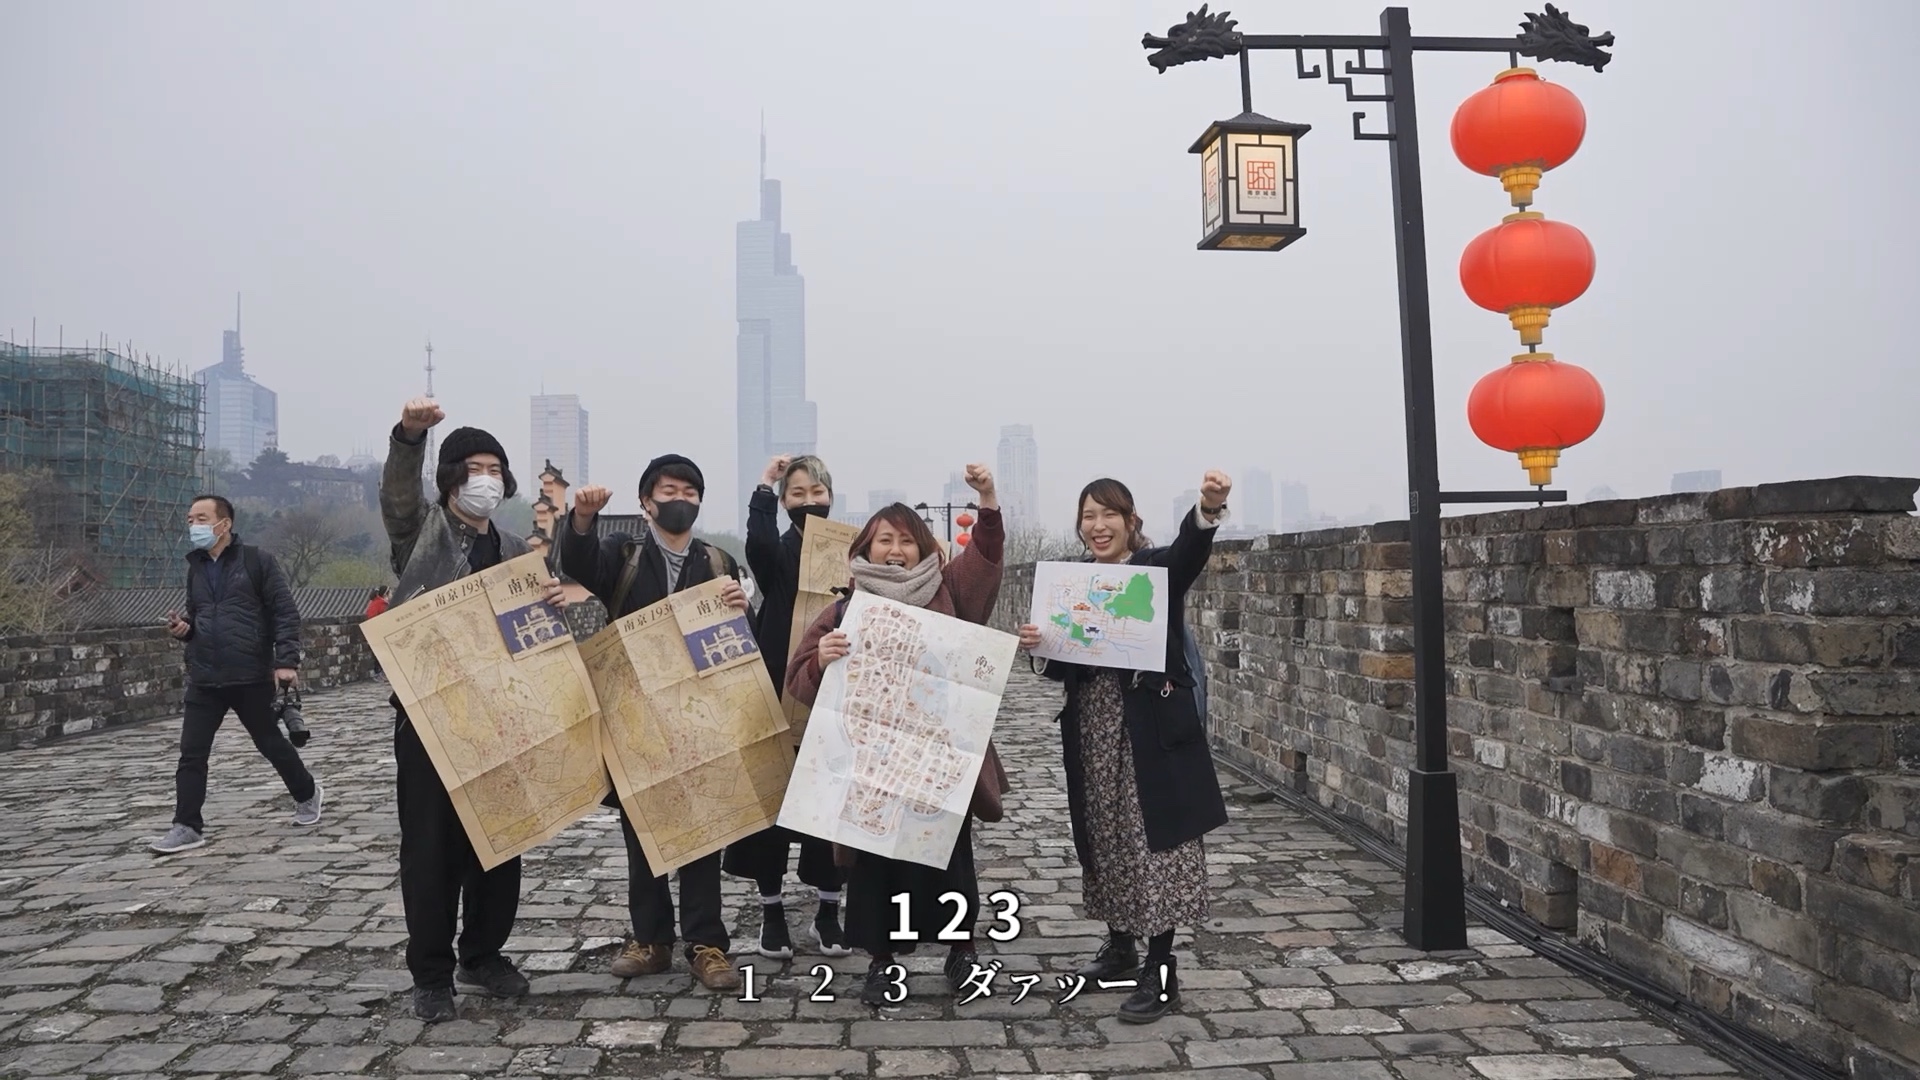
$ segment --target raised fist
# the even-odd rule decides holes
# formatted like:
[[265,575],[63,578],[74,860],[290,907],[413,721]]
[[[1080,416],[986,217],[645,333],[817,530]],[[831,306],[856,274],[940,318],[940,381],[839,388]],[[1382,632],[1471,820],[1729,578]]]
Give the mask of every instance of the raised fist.
[[417,436],[445,419],[445,411],[430,398],[422,396],[411,399],[403,407],[400,424],[410,436]]
[[599,485],[586,485],[573,492],[573,505],[572,512],[577,524],[590,523],[593,517],[605,508],[610,501],[611,493],[607,487]]
[[777,455],[770,460],[763,474],[762,482],[771,488],[778,483],[792,459],[790,455]]
[[985,464],[970,464],[965,467],[965,480],[969,487],[983,495],[993,492],[995,486],[993,475]]
[[1205,473],[1200,490],[1200,504],[1202,509],[1210,512],[1217,510],[1227,502],[1232,486],[1230,478],[1223,472],[1216,470],[1210,470]]

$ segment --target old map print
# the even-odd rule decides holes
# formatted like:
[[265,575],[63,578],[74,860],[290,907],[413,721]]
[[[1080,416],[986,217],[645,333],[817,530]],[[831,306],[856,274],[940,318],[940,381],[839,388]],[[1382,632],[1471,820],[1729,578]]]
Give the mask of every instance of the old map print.
[[966,813],[1017,646],[1014,636],[856,591],[841,623],[851,640],[851,655],[828,667],[777,823],[793,830],[880,855],[936,867],[946,867]]
[[614,787],[655,874],[665,874],[772,824],[784,797],[794,753],[786,736],[787,725],[757,647],[741,653],[744,624],[718,600],[724,582],[715,581],[675,594],[660,603],[617,620],[584,645],[581,652],[601,707],[601,744]]
[[425,593],[362,624],[361,629],[440,775],[483,867],[490,869],[540,844],[592,811],[608,791],[598,738],[598,711],[580,652],[553,609],[539,599],[547,571],[538,555],[528,554]]
[[[804,520],[802,536],[800,570],[788,648],[789,658],[819,614],[837,600],[836,589],[844,590],[849,584],[849,550],[860,529],[849,524],[809,515]],[[783,703],[794,745],[802,741],[810,709],[802,703],[787,698]]]

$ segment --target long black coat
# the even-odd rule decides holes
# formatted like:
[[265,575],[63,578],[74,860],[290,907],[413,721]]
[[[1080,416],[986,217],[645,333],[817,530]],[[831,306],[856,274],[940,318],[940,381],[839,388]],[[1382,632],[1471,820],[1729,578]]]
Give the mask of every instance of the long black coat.
[[248,553],[236,533],[221,554],[217,587],[208,569],[213,560],[208,550],[193,550],[188,556],[187,597],[184,614],[191,628],[185,647],[188,682],[200,688],[271,683],[275,668],[299,668],[301,657],[300,617],[284,573],[271,555],[255,548],[251,553],[261,573],[257,589],[247,568]]
[[[1170,622],[1165,668],[1159,672],[1123,675],[1124,714],[1149,850],[1164,852],[1227,823],[1227,813],[1208,739],[1191,691],[1197,680],[1185,662],[1185,596],[1206,566],[1216,530],[1200,527],[1193,512],[1188,512],[1172,545],[1135,552],[1129,563],[1165,567],[1168,571]],[[1098,669],[1050,660],[1041,673],[1065,683],[1066,703],[1060,717],[1071,821],[1077,856],[1084,866],[1092,862],[1086,822],[1086,795],[1080,741],[1080,700],[1084,684]]]
[[801,561],[801,532],[796,529],[780,530],[778,497],[771,490],[755,489],[750,499],[745,538],[745,557],[762,597],[753,629],[775,689],[784,695],[784,682]]

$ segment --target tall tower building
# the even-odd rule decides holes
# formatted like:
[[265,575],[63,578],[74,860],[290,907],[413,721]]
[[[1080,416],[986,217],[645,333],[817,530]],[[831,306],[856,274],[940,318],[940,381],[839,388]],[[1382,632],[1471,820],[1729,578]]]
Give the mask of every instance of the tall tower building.
[[277,394],[258,383],[244,371],[244,352],[241,341],[240,297],[236,293],[236,316],[234,329],[222,332],[222,361],[196,372],[193,380],[202,386],[202,445],[208,450],[223,450],[230,456],[233,469],[246,469],[264,450],[277,445]]
[[543,395],[531,397],[530,475],[550,461],[559,468],[569,484],[576,487],[589,482],[589,438],[588,411],[581,407],[579,395]]
[[806,398],[804,280],[791,260],[791,238],[782,230],[780,181],[766,178],[766,140],[763,126],[760,142],[760,206],[758,219],[738,223],[736,231],[737,361],[737,473],[739,486],[732,501],[744,513],[748,494],[754,489],[770,456],[812,454],[816,450],[817,406]]
[[1246,471],[1244,479],[1236,488],[1235,495],[1244,489],[1244,496],[1239,500],[1245,511],[1241,524],[1248,529],[1264,532],[1272,530],[1276,524],[1275,505],[1275,489],[1273,477],[1267,469],[1249,467]]
[[1308,485],[1296,482],[1282,482],[1279,486],[1279,508],[1280,524],[1283,529],[1292,530],[1304,528],[1311,519]]
[[1011,523],[1030,524],[1036,520],[1039,507],[1037,446],[1031,425],[1003,425],[998,445],[996,484],[1003,512]]

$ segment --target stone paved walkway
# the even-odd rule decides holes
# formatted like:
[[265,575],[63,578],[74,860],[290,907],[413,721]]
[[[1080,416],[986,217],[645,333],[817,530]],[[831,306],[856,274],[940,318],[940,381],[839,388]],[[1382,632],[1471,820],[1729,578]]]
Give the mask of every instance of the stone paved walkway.
[[[527,858],[520,922],[509,949],[533,981],[533,996],[516,1004],[461,997],[461,1019],[426,1030],[408,1012],[396,879],[391,740],[384,683],[310,696],[310,761],[329,788],[326,821],[313,831],[293,828],[285,790],[232,722],[216,743],[207,848],[161,859],[143,847],[170,822],[176,722],[0,757],[0,1075],[720,1076],[1197,1075],[1226,1080],[1605,1080],[1617,1077],[1726,1077],[1736,1072],[1592,985],[1483,930],[1468,953],[1428,957],[1399,944],[1397,876],[1278,803],[1232,798],[1232,824],[1210,838],[1216,916],[1195,941],[1182,941],[1184,1011],[1150,1027],[1122,1027],[1112,1016],[1123,994],[1091,989],[1064,1005],[1054,980],[1096,948],[1102,928],[1077,917],[1078,879],[1066,822],[1052,687],[1025,676],[1011,690],[998,737],[1015,783],[1007,820],[976,833],[985,890],[1010,889],[1022,898],[1023,935],[981,951],[1005,965],[991,997],[956,1005],[929,955],[913,959],[909,1004],[879,1013],[857,1004],[859,957],[839,961],[827,1000],[814,1000],[816,957],[802,955],[785,967],[756,959],[761,1000],[749,1003],[695,989],[684,971],[621,983],[604,974],[624,926],[625,868],[612,816],[590,818]],[[726,897],[737,948],[750,947],[760,914],[750,886],[729,880]],[[812,909],[796,891],[788,908],[798,938]],[[1022,1003],[1012,1003],[1014,975],[1042,975]]]

